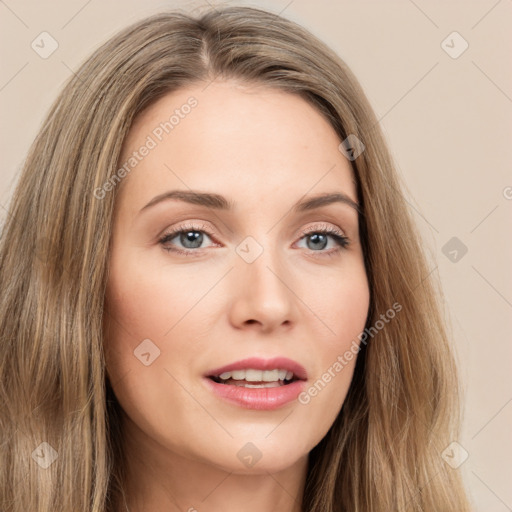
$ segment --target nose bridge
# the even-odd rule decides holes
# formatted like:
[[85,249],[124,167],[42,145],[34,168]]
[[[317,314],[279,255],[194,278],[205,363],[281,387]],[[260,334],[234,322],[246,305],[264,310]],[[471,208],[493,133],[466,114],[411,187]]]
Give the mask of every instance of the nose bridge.
[[236,289],[235,308],[239,316],[238,321],[256,320],[266,326],[279,324],[293,320],[295,296],[292,291],[293,286],[290,282],[290,274],[287,269],[284,259],[285,255],[278,244],[273,242],[272,235],[259,236],[258,240],[248,236],[237,248],[237,252],[240,258],[233,276],[236,282]]

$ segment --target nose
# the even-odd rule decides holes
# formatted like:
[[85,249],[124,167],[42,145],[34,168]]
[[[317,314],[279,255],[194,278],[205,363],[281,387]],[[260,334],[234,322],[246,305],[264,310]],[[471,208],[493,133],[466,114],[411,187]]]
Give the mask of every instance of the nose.
[[262,254],[252,264],[240,259],[237,263],[236,268],[230,274],[233,292],[230,313],[230,321],[235,327],[243,329],[249,328],[266,333],[273,331],[281,327],[290,328],[298,319],[298,298],[295,291],[291,272],[287,269],[282,260],[278,262],[278,257],[275,252],[265,248]]

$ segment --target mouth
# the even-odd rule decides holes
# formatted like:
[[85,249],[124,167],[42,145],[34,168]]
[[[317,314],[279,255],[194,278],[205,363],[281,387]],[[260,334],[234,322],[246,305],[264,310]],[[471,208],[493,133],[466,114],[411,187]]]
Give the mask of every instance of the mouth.
[[208,389],[214,393],[220,399],[246,409],[273,410],[292,402],[305,387],[307,376],[306,370],[299,364],[287,358],[277,358],[266,360],[258,358],[249,358],[211,371],[204,375],[204,381]]
[[226,371],[217,375],[211,375],[207,377],[219,384],[243,387],[248,388],[273,388],[288,385],[297,380],[301,380],[292,371],[284,369],[261,370],[248,368],[240,370]]

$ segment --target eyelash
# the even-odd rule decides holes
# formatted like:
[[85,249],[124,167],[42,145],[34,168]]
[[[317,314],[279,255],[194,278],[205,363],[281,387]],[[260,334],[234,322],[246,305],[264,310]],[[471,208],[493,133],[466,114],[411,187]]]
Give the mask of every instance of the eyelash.
[[[335,228],[328,226],[318,229],[317,227],[308,229],[301,233],[300,241],[301,240],[311,234],[321,234],[328,235],[335,240],[338,245],[338,247],[327,252],[322,250],[320,251],[310,251],[314,253],[320,253],[319,257],[332,257],[338,254],[350,244],[350,240],[342,232]],[[201,232],[206,234],[213,239],[213,236],[205,226],[189,225],[185,225],[163,235],[159,240],[159,242],[164,250],[175,253],[187,256],[194,256],[194,253],[199,252],[201,249],[194,249],[184,250],[173,247],[165,247],[164,244],[170,241],[178,235],[192,231],[193,232]]]

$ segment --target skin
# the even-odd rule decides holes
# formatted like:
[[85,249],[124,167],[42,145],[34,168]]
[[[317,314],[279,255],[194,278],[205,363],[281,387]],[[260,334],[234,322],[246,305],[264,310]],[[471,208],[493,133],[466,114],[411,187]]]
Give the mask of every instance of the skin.
[[[138,115],[125,142],[121,163],[143,144],[155,128],[193,95],[199,102],[123,180],[116,202],[106,302],[106,343],[107,373],[124,413],[128,505],[130,512],[144,511],[300,511],[309,451],[323,438],[338,415],[352,379],[356,356],[306,405],[294,401],[274,411],[250,410],[224,401],[206,388],[202,377],[210,370],[247,357],[288,357],[303,365],[309,374],[306,389],[319,379],[363,332],[369,305],[369,291],[359,236],[357,211],[345,203],[335,203],[298,214],[290,210],[296,202],[321,193],[343,192],[357,203],[356,186],[349,162],[338,149],[340,141],[329,122],[310,104],[294,94],[228,80],[196,85],[168,94]],[[139,211],[157,195],[175,189],[217,193],[236,203],[231,213],[172,199]],[[203,242],[188,245],[178,235],[163,245],[159,241],[165,233],[182,227],[203,233]],[[340,230],[351,242],[344,249],[329,235],[325,244],[302,232],[327,228]],[[146,367],[133,353],[144,339],[151,339],[161,354]],[[264,250],[251,264],[235,251],[250,235]],[[250,468],[243,464],[236,454],[249,442],[255,445],[262,458]],[[190,256],[166,251],[163,246],[197,252]]]

